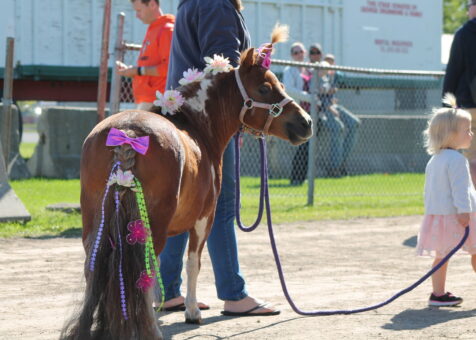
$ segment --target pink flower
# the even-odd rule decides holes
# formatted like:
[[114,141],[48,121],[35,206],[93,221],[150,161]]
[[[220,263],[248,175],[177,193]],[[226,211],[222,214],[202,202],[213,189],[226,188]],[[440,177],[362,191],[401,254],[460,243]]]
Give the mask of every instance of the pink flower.
[[137,221],[130,222],[127,227],[130,232],[126,237],[126,241],[130,244],[133,245],[137,242],[141,244],[145,244],[148,234],[147,230],[144,225],[142,220],[135,220]]
[[145,292],[149,289],[154,285],[154,278],[155,274],[152,270],[151,275],[148,275],[146,270],[145,270],[141,272],[140,277],[136,282],[136,287],[140,289],[141,291]]
[[223,72],[228,72],[233,68],[230,64],[229,59],[219,55],[214,54],[213,59],[209,57],[205,57],[204,60],[206,61],[207,65],[204,69],[205,73],[211,73],[214,75]]
[[175,90],[167,90],[163,95],[160,91],[156,91],[157,100],[153,104],[162,108],[162,114],[166,115],[167,114],[174,115],[177,110],[181,107],[185,100],[179,91]]
[[130,170],[124,171],[124,172],[120,169],[118,169],[112,176],[106,185],[110,186],[116,183],[121,186],[128,187],[134,187],[134,176]]
[[193,68],[189,68],[188,70],[183,72],[183,78],[179,80],[179,84],[182,85],[186,85],[195,82],[201,81],[204,77],[204,73],[197,70],[198,69]]

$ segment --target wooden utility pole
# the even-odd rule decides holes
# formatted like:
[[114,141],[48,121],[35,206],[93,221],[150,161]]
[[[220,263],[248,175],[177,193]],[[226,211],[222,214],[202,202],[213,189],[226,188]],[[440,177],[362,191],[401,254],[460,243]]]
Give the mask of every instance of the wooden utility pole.
[[98,122],[103,120],[105,117],[105,111],[107,92],[107,84],[108,62],[108,54],[109,42],[110,28],[111,8],[111,4],[112,0],[105,0],[103,21],[102,36],[101,53],[99,74],[98,85],[98,89],[97,106]]
[[13,66],[14,44],[14,38],[8,36],[6,44],[6,56],[4,74],[4,81],[2,102],[3,104],[3,118],[1,126],[2,128],[0,132],[2,137],[3,151],[3,156],[7,170],[9,166],[10,155],[12,146],[11,141],[12,138],[11,133],[13,119],[12,118],[12,106],[13,102],[12,100],[13,78]]

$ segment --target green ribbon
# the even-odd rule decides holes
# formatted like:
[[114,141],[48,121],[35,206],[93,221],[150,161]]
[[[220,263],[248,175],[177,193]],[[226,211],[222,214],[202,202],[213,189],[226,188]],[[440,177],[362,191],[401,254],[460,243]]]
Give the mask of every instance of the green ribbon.
[[154,270],[156,274],[156,278],[161,290],[161,303],[157,310],[159,310],[163,307],[165,300],[165,291],[162,279],[160,273],[158,262],[155,253],[152,240],[150,225],[149,219],[146,206],[142,187],[140,181],[136,178],[134,178],[136,199],[138,204],[139,209],[141,218],[144,223],[145,227],[148,231],[147,239],[145,245],[145,261],[146,271],[149,277],[153,276],[151,269],[151,263],[150,259],[152,258],[152,263]]

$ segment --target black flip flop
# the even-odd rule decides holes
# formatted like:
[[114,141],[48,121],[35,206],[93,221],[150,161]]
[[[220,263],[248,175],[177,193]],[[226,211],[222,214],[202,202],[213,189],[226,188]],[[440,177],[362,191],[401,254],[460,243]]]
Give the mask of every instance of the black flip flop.
[[[186,307],[184,303],[182,303],[177,305],[165,308],[163,308],[163,311],[168,312],[172,312],[185,311],[186,309]],[[210,308],[209,306],[201,307],[199,305],[199,309],[202,310],[209,310]]]
[[265,307],[269,304],[264,303],[266,304],[260,304],[246,311],[242,312],[221,311],[221,314],[225,316],[241,317],[246,316],[271,316],[280,314],[280,310],[276,310],[268,312],[254,313],[252,313],[252,312],[261,308],[267,308]]

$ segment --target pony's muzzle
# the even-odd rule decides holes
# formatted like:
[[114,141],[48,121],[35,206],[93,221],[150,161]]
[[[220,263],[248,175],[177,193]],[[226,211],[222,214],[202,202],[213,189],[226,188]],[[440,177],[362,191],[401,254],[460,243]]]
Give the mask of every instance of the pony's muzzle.
[[308,114],[303,115],[301,112],[297,112],[294,116],[292,120],[291,120],[286,123],[286,127],[289,140],[294,145],[299,145],[307,141],[312,135],[313,131],[313,127],[312,120]]

